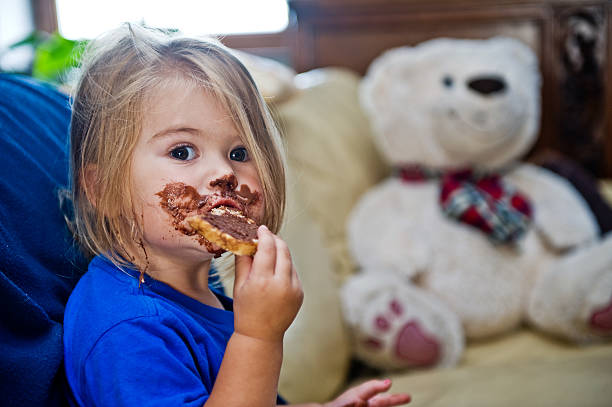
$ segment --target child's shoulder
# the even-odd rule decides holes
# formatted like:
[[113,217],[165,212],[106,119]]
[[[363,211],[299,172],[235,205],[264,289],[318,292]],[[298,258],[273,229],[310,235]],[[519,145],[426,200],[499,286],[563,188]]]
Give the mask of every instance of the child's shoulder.
[[121,270],[108,260],[99,256],[92,260],[87,271],[80,280],[73,291],[67,304],[64,319],[64,327],[65,335],[69,337],[74,333],[89,336],[93,343],[107,331],[122,323],[136,319],[160,318],[160,308],[155,302],[154,298],[144,294],[142,289],[139,285],[137,276],[132,275],[133,270]]

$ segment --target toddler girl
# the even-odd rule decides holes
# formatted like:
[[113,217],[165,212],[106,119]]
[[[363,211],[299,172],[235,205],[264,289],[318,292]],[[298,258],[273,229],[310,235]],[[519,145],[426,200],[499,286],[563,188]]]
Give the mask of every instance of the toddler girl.
[[[82,248],[94,258],[69,299],[64,320],[65,367],[73,405],[126,406],[273,406],[276,402],[284,333],[295,317],[302,302],[302,289],[286,244],[275,234],[280,227],[285,201],[285,170],[279,135],[248,71],[226,48],[214,42],[180,37],[127,24],[91,43],[84,57],[82,72],[74,97],[71,130],[71,191],[75,213],[71,226]],[[210,261],[224,250],[196,235],[184,221],[186,214],[203,213],[221,205],[234,208],[258,222],[258,251],[254,257],[235,256],[234,302],[209,286]],[[373,380],[345,392],[329,406],[391,406],[409,402],[409,396],[381,394],[390,388],[390,380]]]

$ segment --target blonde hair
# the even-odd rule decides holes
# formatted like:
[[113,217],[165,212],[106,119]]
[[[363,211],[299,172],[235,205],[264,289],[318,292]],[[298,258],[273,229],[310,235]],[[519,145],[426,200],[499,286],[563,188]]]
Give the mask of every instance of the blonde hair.
[[[142,230],[132,203],[130,166],[132,154],[142,127],[143,107],[154,90],[168,80],[179,79],[193,86],[200,86],[216,98],[230,113],[245,145],[256,166],[261,183],[264,202],[264,223],[275,233],[281,226],[285,204],[285,160],[279,133],[264,102],[251,76],[239,60],[226,48],[215,40],[190,38],[126,23],[119,28],[91,42],[83,53],[82,71],[74,96],[70,131],[71,153],[71,196],[74,207],[74,218],[71,222],[72,230],[85,253],[91,256],[105,254],[118,264],[127,264],[136,260],[128,248],[142,246]],[[92,186],[86,171],[95,167],[95,182]]]

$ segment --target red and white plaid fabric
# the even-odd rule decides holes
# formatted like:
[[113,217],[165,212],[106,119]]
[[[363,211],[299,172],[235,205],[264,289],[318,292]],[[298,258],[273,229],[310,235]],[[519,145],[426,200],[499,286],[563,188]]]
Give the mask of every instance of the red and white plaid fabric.
[[405,166],[398,170],[399,177],[406,182],[418,182],[434,178],[440,180],[440,189],[439,202],[443,211],[448,217],[479,229],[489,237],[496,244],[512,244],[517,242],[526,232],[530,226],[533,216],[533,210],[527,197],[502,180],[498,174],[488,173],[477,173],[470,169],[450,170],[446,171],[429,169],[418,166]]

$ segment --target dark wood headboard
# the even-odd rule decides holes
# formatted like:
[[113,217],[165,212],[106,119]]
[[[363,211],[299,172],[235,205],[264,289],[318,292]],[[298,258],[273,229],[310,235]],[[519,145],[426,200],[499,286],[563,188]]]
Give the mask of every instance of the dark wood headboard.
[[296,16],[298,28],[295,32],[295,47],[292,51],[294,67],[299,71],[328,66],[343,66],[363,74],[373,59],[389,48],[405,45],[413,45],[433,37],[485,38],[496,35],[505,35],[518,38],[530,45],[539,57],[543,80],[542,98],[543,102],[541,136],[534,150],[555,149],[573,157],[598,176],[612,176],[612,1],[549,0],[545,1],[444,0],[291,0],[290,5]]

